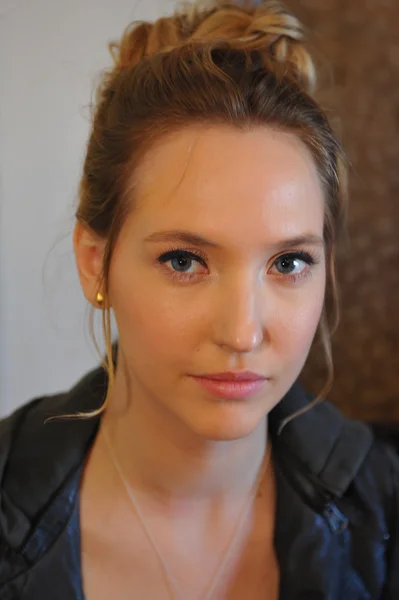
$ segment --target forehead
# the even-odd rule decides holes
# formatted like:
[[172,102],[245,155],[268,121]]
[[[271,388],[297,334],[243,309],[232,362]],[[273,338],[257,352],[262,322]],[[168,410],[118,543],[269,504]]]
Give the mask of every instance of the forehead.
[[188,128],[177,132],[160,142],[150,150],[138,171],[136,193],[138,201],[138,209],[133,211],[133,219],[145,235],[161,227],[165,229],[187,229],[200,234],[219,237],[215,241],[228,243],[250,235],[253,241],[292,236],[308,233],[321,233],[323,226],[324,202],[320,180],[312,156],[303,143],[293,134],[282,132],[266,127],[257,127],[246,131],[226,126],[215,126],[204,128]]

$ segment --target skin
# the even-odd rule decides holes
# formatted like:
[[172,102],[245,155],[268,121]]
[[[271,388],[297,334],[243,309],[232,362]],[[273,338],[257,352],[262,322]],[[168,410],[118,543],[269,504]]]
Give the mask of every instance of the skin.
[[[247,131],[221,126],[204,128],[188,127],[160,141],[147,156],[136,173],[136,205],[125,222],[112,259],[108,300],[113,309],[119,333],[119,360],[114,391],[103,421],[125,475],[147,509],[146,518],[157,523],[157,539],[170,554],[170,540],[174,538],[174,548],[184,548],[173,567],[188,574],[188,586],[196,575],[190,568],[190,550],[209,573],[231,533],[231,522],[235,520],[262,463],[267,443],[267,416],[296,380],[306,360],[322,311],[326,281],[323,239],[324,199],[314,162],[306,147],[293,135],[261,126]],[[88,540],[105,518],[110,518],[110,505],[120,498],[117,518],[112,511],[113,528],[121,537],[127,521],[132,520],[121,484],[117,481],[100,431],[88,461],[82,489],[82,514],[87,515]],[[261,390],[246,400],[226,401],[214,398],[190,376],[230,370],[252,370],[268,378]],[[78,224],[75,231],[74,242],[81,283],[86,298],[94,305],[98,286],[104,242]],[[270,540],[273,517],[272,474],[266,481],[262,512],[258,526]],[[163,236],[165,232],[185,232],[207,240],[206,244]],[[199,254],[198,261],[183,255],[165,261],[171,249]],[[184,540],[179,537],[183,515],[191,515]],[[243,556],[250,551],[253,530],[249,527]],[[315,264],[308,264],[298,252],[311,256]],[[97,498],[95,515],[90,499]],[[115,540],[111,537],[106,542],[111,549]]]

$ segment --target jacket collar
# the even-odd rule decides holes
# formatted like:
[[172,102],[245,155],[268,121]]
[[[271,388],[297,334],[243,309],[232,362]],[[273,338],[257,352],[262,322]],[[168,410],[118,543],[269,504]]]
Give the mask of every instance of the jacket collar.
[[340,497],[344,494],[353,480],[372,444],[373,435],[369,427],[362,423],[346,418],[330,403],[326,401],[318,403],[308,411],[292,420],[283,429],[278,435],[280,425],[290,416],[309,405],[315,399],[307,393],[297,381],[283,399],[269,415],[269,427],[272,434],[298,459],[313,478],[317,478],[320,485],[325,491],[333,496]]

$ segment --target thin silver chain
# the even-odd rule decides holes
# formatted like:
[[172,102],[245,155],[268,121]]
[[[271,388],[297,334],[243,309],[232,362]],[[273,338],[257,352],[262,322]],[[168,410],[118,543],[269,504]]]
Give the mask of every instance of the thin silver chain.
[[[103,432],[104,436],[112,462],[126,491],[128,497],[139,519],[147,537],[156,555],[160,565],[171,600],[186,600],[169,567],[163,557],[147,524],[132,488],[128,482],[116,457],[114,452],[107,431],[103,425]],[[210,580],[207,590],[202,600],[211,600],[213,594],[218,584],[231,557],[233,551],[238,541],[239,534],[245,521],[251,506],[262,482],[270,462],[270,449],[267,453],[267,457],[263,459],[264,465],[260,471],[252,490],[244,504],[230,540],[222,555],[221,560]]]

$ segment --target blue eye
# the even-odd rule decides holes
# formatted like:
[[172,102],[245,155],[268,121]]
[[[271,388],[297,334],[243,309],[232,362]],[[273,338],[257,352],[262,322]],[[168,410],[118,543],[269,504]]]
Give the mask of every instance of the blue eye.
[[204,258],[192,252],[178,249],[180,250],[172,250],[163,254],[157,259],[159,263],[164,264],[170,263],[170,268],[172,272],[179,274],[195,274],[192,269],[201,265],[207,267]]
[[291,257],[282,257],[276,261],[276,266],[278,271],[282,274],[290,274],[299,268],[300,268],[300,263],[303,262]]
[[192,265],[193,261],[193,259],[189,257],[181,255],[181,256],[173,258],[170,261],[171,265],[173,269],[179,272],[183,272],[183,273],[188,271]]
[[311,255],[305,252],[299,252],[284,255],[277,258],[274,264],[277,271],[280,275],[297,275],[302,273],[309,265],[313,265],[315,261],[314,260]]

